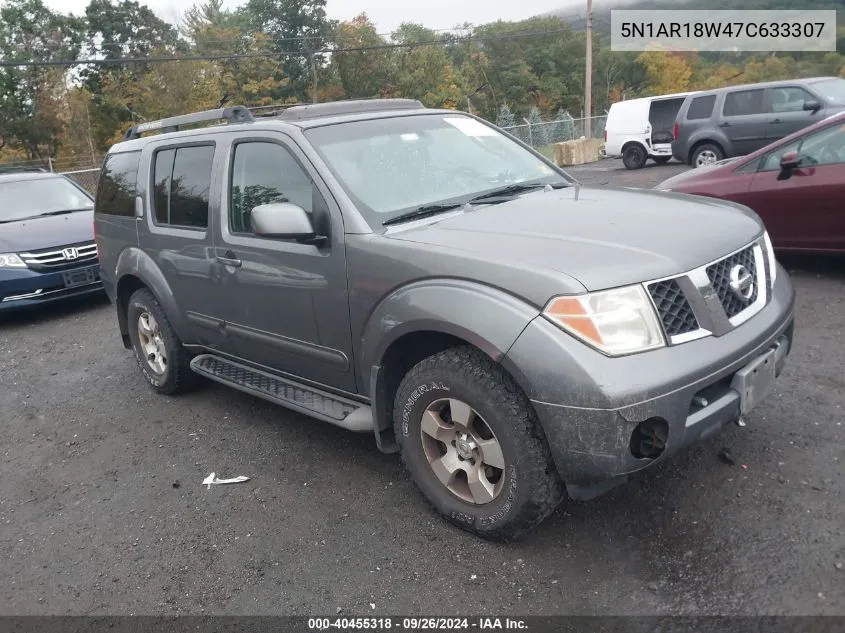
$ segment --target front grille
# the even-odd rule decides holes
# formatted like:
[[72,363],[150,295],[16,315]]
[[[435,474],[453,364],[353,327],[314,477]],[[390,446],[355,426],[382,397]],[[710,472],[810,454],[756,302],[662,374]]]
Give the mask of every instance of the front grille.
[[94,241],[68,245],[64,247],[47,249],[19,254],[20,258],[25,262],[30,269],[37,271],[58,271],[92,263],[97,261],[97,247]]
[[666,334],[672,336],[690,333],[699,329],[699,325],[691,307],[676,280],[670,279],[651,284],[648,289],[661,320]]
[[[734,317],[753,304],[757,299],[759,288],[759,282],[753,246],[749,247],[707,267],[706,271],[713,289],[718,296],[728,318]],[[752,292],[748,298],[743,297],[731,288],[731,272],[738,266],[743,266],[751,276],[753,285]]]

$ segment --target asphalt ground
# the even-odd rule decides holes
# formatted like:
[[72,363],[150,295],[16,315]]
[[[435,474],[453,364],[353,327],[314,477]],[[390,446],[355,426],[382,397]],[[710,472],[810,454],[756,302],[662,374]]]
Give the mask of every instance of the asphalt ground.
[[[4,581],[0,587],[0,614],[250,614],[254,615],[521,614],[845,614],[845,440],[842,408],[845,403],[845,259],[786,259],[797,290],[798,317],[796,345],[774,394],[755,410],[744,430],[734,426],[593,502],[567,502],[531,536],[513,545],[490,544],[458,530],[436,516],[406,478],[397,457],[379,454],[370,435],[355,435],[212,383],[180,398],[157,396],[146,386],[131,355],[120,344],[114,310],[105,300],[88,300],[0,318],[0,455],[0,551]],[[650,186],[683,168],[672,164],[628,173],[614,160],[571,170],[585,183]],[[225,477],[249,475],[248,483],[206,488],[200,484],[211,471]],[[734,465],[718,457],[722,448],[730,450]]]

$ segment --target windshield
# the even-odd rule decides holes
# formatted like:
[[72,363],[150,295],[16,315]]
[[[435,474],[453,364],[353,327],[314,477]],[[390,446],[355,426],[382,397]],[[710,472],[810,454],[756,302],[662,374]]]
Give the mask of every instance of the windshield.
[[82,190],[64,178],[57,177],[40,179],[4,181],[0,181],[0,221],[6,222],[28,218],[54,212],[84,209],[93,209],[93,202]]
[[816,91],[822,95],[827,102],[836,105],[845,105],[845,79],[828,79],[811,84]]
[[446,202],[465,202],[480,194],[518,183],[554,183],[565,179],[559,172],[495,129],[475,119],[457,114],[432,114],[360,121],[320,127],[306,131],[306,135],[326,162],[348,194],[371,223],[379,224],[410,210]]

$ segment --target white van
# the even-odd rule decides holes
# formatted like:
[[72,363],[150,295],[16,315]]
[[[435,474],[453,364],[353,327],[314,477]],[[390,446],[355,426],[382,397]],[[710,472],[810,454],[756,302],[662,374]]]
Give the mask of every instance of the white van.
[[650,157],[659,165],[667,163],[672,157],[671,145],[674,138],[674,124],[678,113],[686,97],[695,93],[690,92],[627,100],[612,104],[608,113],[605,131],[605,156],[615,158],[622,157],[626,169],[641,169]]

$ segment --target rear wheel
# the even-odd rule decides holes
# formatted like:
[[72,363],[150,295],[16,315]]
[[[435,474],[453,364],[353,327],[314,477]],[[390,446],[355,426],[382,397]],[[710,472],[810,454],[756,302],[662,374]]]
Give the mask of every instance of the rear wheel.
[[671,157],[665,156],[659,156],[653,158],[654,162],[659,165],[664,165],[668,163],[671,159]]
[[156,391],[163,394],[175,394],[188,389],[197,383],[198,377],[190,368],[190,356],[173,329],[163,310],[153,294],[148,289],[139,289],[130,297],[127,310],[129,333],[133,351],[139,366],[145,378]]
[[691,165],[696,168],[704,166],[711,165],[724,158],[724,155],[721,149],[717,146],[713,144],[707,143],[696,148],[691,157]]
[[526,397],[500,366],[474,348],[463,347],[447,350],[424,360],[409,371],[400,384],[394,406],[395,429],[405,465],[412,479],[429,502],[449,521],[486,539],[507,541],[517,538],[535,527],[551,513],[562,498],[563,488],[554,468],[542,430]]
[[644,147],[638,144],[631,144],[623,151],[623,163],[626,168],[630,170],[640,169],[644,167],[648,157]]

